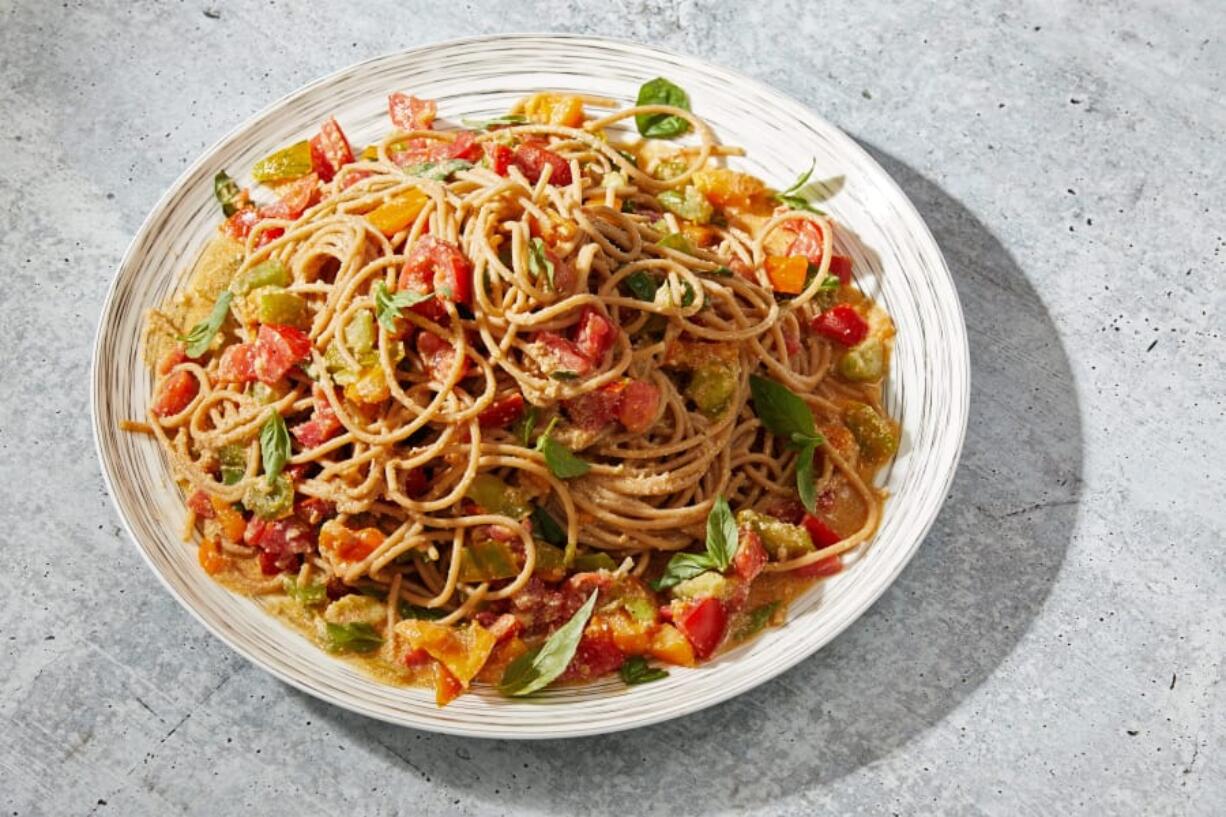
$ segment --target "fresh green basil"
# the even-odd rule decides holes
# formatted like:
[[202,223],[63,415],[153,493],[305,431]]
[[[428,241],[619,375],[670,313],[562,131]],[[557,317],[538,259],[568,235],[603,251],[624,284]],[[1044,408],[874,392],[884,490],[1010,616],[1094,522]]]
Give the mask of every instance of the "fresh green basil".
[[421,607],[402,600],[397,607],[400,619],[409,620],[437,620],[445,617],[449,612],[445,610]]
[[751,394],[756,414],[768,431],[785,441],[787,445],[798,452],[796,472],[798,491],[802,502],[810,512],[814,512],[816,499],[813,481],[813,456],[816,450],[824,441],[824,437],[816,431],[813,415],[807,404],[797,395],[779,383],[756,375],[750,375]]
[[798,177],[796,181],[786,190],[773,194],[773,199],[793,209],[811,212],[821,215],[826,214],[821,210],[814,207],[800,192],[808,182],[815,166],[814,159],[809,169]]
[[207,352],[212,341],[228,314],[233,295],[228,289],[221,293],[209,315],[205,320],[193,326],[187,335],[177,338],[186,343],[186,354],[193,359]]
[[538,410],[536,406],[529,404],[524,412],[512,427],[512,431],[518,439],[522,441],[522,445],[526,447],[530,445],[537,421],[538,417]]
[[619,674],[624,683],[628,685],[636,685],[660,680],[670,676],[667,671],[659,668],[650,666],[645,658],[641,656],[634,656],[627,659],[620,668]]
[[528,268],[534,278],[539,280],[543,275],[548,282],[549,288],[556,291],[555,280],[555,266],[546,253],[545,243],[541,238],[537,237],[532,239],[529,245]]
[[382,639],[370,624],[363,622],[359,622],[347,624],[338,624],[327,622],[325,626],[325,648],[332,652],[357,652],[361,653],[370,652],[376,649],[383,643]]
[[658,287],[657,281],[644,270],[639,270],[624,278],[621,282],[637,299],[650,302],[654,300]]
[[565,546],[567,537],[566,532],[542,506],[534,506],[530,516],[534,535],[549,544],[557,546]]
[[270,485],[279,476],[290,455],[291,446],[288,432],[284,420],[276,410],[272,410],[261,428],[260,439],[262,461],[265,474]]
[[736,554],[738,547],[738,534],[736,522],[726,498],[720,496],[716,500],[708,516],[706,528],[706,542],[707,552],[714,563],[717,570],[722,571],[726,569]]
[[222,208],[223,214],[227,218],[233,215],[238,209],[237,201],[242,194],[238,186],[224,170],[217,173],[214,178],[214,194]]
[[657,579],[651,582],[652,588],[658,591],[664,590],[674,586],[679,583],[711,570],[715,569],[715,563],[709,554],[677,553],[672,556],[666,566],[664,573]]
[[473,118],[465,117],[461,118],[461,122],[465,127],[476,130],[488,130],[496,128],[524,124],[528,121],[526,116],[517,114],[508,114],[486,119]]
[[[666,105],[690,111],[690,100],[687,93],[681,88],[663,77],[658,77],[642,84],[635,103],[640,106],[655,105]],[[636,115],[635,119],[637,130],[642,136],[650,138],[674,138],[687,132],[691,126],[686,119],[673,114],[653,113]]]
[[410,307],[434,297],[434,292],[425,293],[409,290],[400,291],[393,293],[387,289],[385,282],[379,280],[373,289],[377,320],[390,332],[395,332],[397,328],[395,322],[398,318],[402,317],[401,310]]
[[555,417],[536,442],[536,450],[543,455],[550,470],[555,476],[561,479],[569,479],[582,476],[590,470],[590,464],[578,457],[569,449],[554,439],[551,435],[551,431],[559,420]]
[[573,381],[578,379],[579,375],[575,372],[564,370],[561,370],[551,373],[550,378],[559,381]]
[[507,667],[498,688],[503,694],[517,697],[530,694],[543,688],[560,676],[573,658],[596,603],[598,592],[594,590],[584,605],[563,625],[550,636],[540,648],[528,652],[518,658]]

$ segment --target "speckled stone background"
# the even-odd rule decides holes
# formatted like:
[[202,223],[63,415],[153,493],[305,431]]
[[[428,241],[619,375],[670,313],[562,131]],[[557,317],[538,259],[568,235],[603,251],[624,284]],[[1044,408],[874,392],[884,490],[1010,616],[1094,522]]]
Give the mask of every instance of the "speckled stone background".
[[[1216,2],[846,2],[834,3],[558,2],[319,4],[229,2],[0,3],[0,575],[0,815],[705,814],[1226,814],[1226,564],[1224,271],[1226,7]],[[482,742],[407,731],[354,716],[293,691],[229,652],[168,597],[125,537],[102,486],[87,417],[88,360],[102,296],[128,240],[159,194],[199,151],[264,105],[311,79],[365,57],[456,35],[545,28],[626,37],[702,56],[775,84],[843,127],[880,159],[925,214],[953,269],[969,322],[974,376],[969,437],[949,502],[914,561],[872,610],[825,650],[775,681],[724,705],[663,726],[603,738],[536,744]]]

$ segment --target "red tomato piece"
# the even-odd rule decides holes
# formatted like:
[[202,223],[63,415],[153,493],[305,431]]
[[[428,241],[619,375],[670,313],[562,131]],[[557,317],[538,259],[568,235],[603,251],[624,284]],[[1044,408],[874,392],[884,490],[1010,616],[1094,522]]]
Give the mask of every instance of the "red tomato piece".
[[476,140],[476,134],[472,131],[465,130],[459,132],[454,141],[449,144],[446,151],[446,158],[455,159],[460,159],[472,162],[479,160],[483,154],[482,146]]
[[800,344],[799,339],[795,333],[788,328],[783,330],[784,338],[785,351],[789,359],[793,358],[800,352],[802,348]]
[[869,325],[850,304],[838,304],[813,318],[811,325],[814,331],[843,345],[849,347],[859,344],[868,335]]
[[[417,337],[416,348],[424,364],[434,380],[442,382],[450,375],[455,360],[456,350],[451,343],[430,332],[421,332]],[[467,375],[468,368],[468,362],[466,357],[461,363],[460,379]]]
[[555,186],[567,185],[573,182],[569,163],[559,155],[545,148],[530,144],[522,144],[515,148],[512,163],[520,169],[528,180],[534,184],[538,182],[546,167],[551,168],[548,183]]
[[238,343],[226,347],[221,356],[217,375],[220,383],[230,383],[243,384],[256,380],[254,367],[255,359],[255,343]]
[[296,219],[317,199],[319,178],[313,171],[302,178],[283,186],[281,198],[272,204],[259,208],[258,214],[261,218]]
[[575,343],[550,331],[540,331],[535,334],[535,341],[540,342],[557,364],[557,370],[573,373],[580,376],[588,374],[592,370],[593,364],[590,358],[581,352]]
[[159,362],[157,368],[157,373],[163,376],[167,375],[174,367],[190,359],[187,354],[184,345],[177,345],[165,354]]
[[485,155],[491,169],[500,176],[506,176],[509,168],[513,161],[514,154],[511,148],[501,143],[487,142],[484,146]]
[[[299,518],[293,516],[264,523],[253,544],[262,550],[260,565],[266,576],[298,567],[299,555],[311,552],[316,548],[317,532]],[[244,542],[252,529],[249,522],[247,532],[244,533]]]
[[679,611],[674,611],[674,622],[690,642],[694,649],[695,655],[700,659],[704,659],[711,655],[723,639],[727,627],[728,615],[721,601],[713,597],[709,597],[682,605]]
[[221,228],[223,233],[236,240],[245,239],[249,234],[252,227],[261,219],[256,210],[253,206],[247,206],[238,210],[224,222]]
[[208,519],[214,518],[216,514],[209,495],[203,491],[198,490],[191,495],[186,504],[198,517]]
[[261,232],[256,243],[256,247],[262,247],[282,236],[285,232],[284,228],[278,227],[266,229]]
[[601,430],[618,418],[628,381],[623,379],[606,384],[595,390],[563,402],[563,407],[569,419],[578,427],[584,430],[593,432]]
[[419,467],[401,473],[401,485],[402,491],[407,497],[415,498],[424,493],[428,486],[428,481],[425,473],[423,469]]
[[260,326],[254,350],[254,372],[257,379],[268,385],[274,385],[292,369],[295,364],[309,356],[311,348],[311,341],[305,333],[295,327],[280,325],[265,324]]
[[291,428],[291,432],[305,449],[315,448],[334,436],[341,430],[342,425],[332,408],[322,387],[315,383],[313,390],[314,412],[312,418]]
[[390,95],[388,99],[389,115],[394,126],[402,130],[427,130],[432,128],[433,122],[437,115],[437,103],[433,100],[423,100],[411,95],[397,92]]
[[[422,292],[435,292],[440,297],[459,303],[469,304],[472,296],[472,266],[459,248],[449,242],[427,235],[418,240],[409,255],[398,282],[398,289]],[[429,302],[422,302],[421,306]]]
[[423,649],[411,649],[406,652],[403,659],[405,666],[411,668],[421,666],[431,660],[431,656]]
[[762,570],[769,558],[759,534],[751,528],[743,527],[739,531],[739,546],[731,564],[733,573],[746,582],[751,582]]
[[495,401],[478,415],[479,426],[483,428],[500,428],[508,426],[519,418],[523,413],[525,401],[521,393],[516,392]]
[[176,415],[185,410],[195,398],[199,390],[199,382],[194,374],[186,371],[177,371],[161,382],[152,409],[153,413],[161,418]]
[[812,514],[804,514],[803,525],[808,532],[814,544],[819,548],[832,546],[844,538],[820,518]]
[[354,170],[346,174],[341,184],[341,189],[347,189],[358,182],[370,177],[374,175],[373,171],[361,170]]
[[827,558],[806,566],[791,571],[792,575],[804,577],[826,577],[835,575],[841,571],[843,566],[841,556],[834,555]]
[[588,630],[583,636],[570,663],[561,676],[561,680],[589,680],[597,678],[619,669],[624,662],[625,656],[616,645],[611,634],[603,630]]
[[320,132],[312,142],[313,148],[318,140],[320,149],[325,157],[330,168],[329,178],[343,166],[354,161],[354,156],[349,143],[343,131],[335,118],[331,117],[322,123]]
[[321,135],[317,134],[309,140],[313,172],[324,182],[330,182],[334,175],[334,170],[325,153]]
[[607,352],[614,344],[619,330],[612,322],[596,309],[590,306],[584,308],[576,325],[574,340],[579,351],[595,365],[599,365]]
[[655,420],[661,397],[660,389],[652,383],[632,379],[626,384],[617,413],[618,419],[627,430],[634,433],[641,433],[647,430]]
[[811,264],[820,265],[823,254],[823,239],[821,228],[815,223],[805,219],[795,229],[797,235],[787,250],[786,255],[790,256],[797,255],[806,257]]
[[326,519],[335,515],[336,511],[335,504],[329,501],[316,497],[304,497],[295,502],[295,513],[309,525],[317,527]]

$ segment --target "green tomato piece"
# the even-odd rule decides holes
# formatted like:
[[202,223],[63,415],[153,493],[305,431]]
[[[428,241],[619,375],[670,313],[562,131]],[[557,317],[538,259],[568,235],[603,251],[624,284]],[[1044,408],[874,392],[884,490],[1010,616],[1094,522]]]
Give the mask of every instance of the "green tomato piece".
[[678,251],[692,255],[697,251],[691,241],[684,235],[680,233],[670,233],[662,238],[657,242],[658,246]]
[[245,492],[242,502],[245,507],[263,519],[269,520],[283,517],[289,515],[293,509],[294,488],[291,480],[283,475],[279,475],[270,482],[264,479],[254,480]]
[[353,315],[345,327],[344,334],[346,345],[358,357],[373,350],[377,335],[375,325],[375,317],[371,311],[363,309]]
[[290,273],[278,259],[270,259],[249,269],[235,277],[231,283],[230,289],[236,294],[242,296],[260,288],[272,286],[285,287],[291,283]]
[[897,434],[890,423],[867,404],[857,403],[845,412],[844,421],[856,439],[863,457],[868,461],[874,463],[884,462],[894,455],[897,450],[899,442]]
[[749,526],[759,534],[767,551],[781,561],[798,557],[815,549],[809,533],[805,528],[787,523],[768,515],[749,510],[742,510],[736,515],[738,526]]
[[531,513],[531,507],[519,490],[510,486],[493,474],[482,473],[475,476],[465,495],[488,513],[505,515],[518,520]]
[[729,596],[734,588],[733,582],[717,572],[707,571],[680,582],[671,588],[672,595],[678,599],[689,600],[708,597],[725,598]]
[[650,599],[642,596],[635,596],[622,599],[622,603],[625,608],[636,620],[646,622],[655,622],[657,614],[657,609]]
[[737,384],[737,371],[735,367],[721,361],[709,361],[698,366],[693,372],[685,393],[697,406],[704,415],[710,417],[718,416],[727,408],[731,399],[735,393]]
[[670,190],[660,193],[657,197],[663,207],[681,217],[697,224],[705,224],[709,222],[714,212],[713,208],[704,195],[691,184],[685,188],[684,192]]
[[303,324],[307,314],[307,303],[302,297],[278,287],[267,287],[256,291],[254,295],[257,319],[260,323],[299,326]]
[[565,554],[563,549],[536,539],[536,559],[533,574],[547,581],[559,581],[565,576]]
[[358,370],[350,366],[342,356],[336,342],[332,342],[327,347],[324,357],[325,367],[335,383],[342,386],[348,385],[356,382],[359,374]]
[[506,543],[493,540],[484,540],[464,547],[461,552],[461,563],[458,580],[463,583],[477,583],[515,577],[519,572],[514,553]]
[[224,485],[233,485],[240,481],[246,472],[248,454],[245,446],[237,445],[226,445],[217,450],[222,480]]
[[884,346],[878,338],[869,338],[846,352],[840,360],[838,366],[838,372],[844,379],[855,382],[866,382],[880,379],[884,375],[885,359]]
[[252,177],[258,182],[272,182],[296,179],[306,175],[312,171],[313,167],[310,145],[308,141],[304,140],[271,154],[258,162],[252,167]]

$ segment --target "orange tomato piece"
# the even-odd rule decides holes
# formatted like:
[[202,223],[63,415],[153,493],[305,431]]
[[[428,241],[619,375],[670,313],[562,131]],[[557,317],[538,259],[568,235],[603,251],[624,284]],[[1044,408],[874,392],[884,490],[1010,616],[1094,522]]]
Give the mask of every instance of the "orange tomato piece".
[[441,708],[445,706],[461,694],[466,687],[444,666],[436,661],[433,665],[433,676],[437,706]]
[[624,610],[618,610],[603,619],[606,627],[610,633],[615,644],[620,651],[628,655],[641,655],[649,651],[652,639],[652,631],[655,626],[654,622],[644,622],[635,618]]
[[673,625],[666,624],[659,627],[652,636],[648,649],[649,653],[654,657],[673,664],[683,666],[693,666],[696,662],[693,647],[687,638]]
[[246,528],[246,521],[242,514],[228,503],[214,496],[210,496],[209,500],[224,537],[229,541],[234,543],[241,542]]
[[366,558],[385,542],[385,535],[376,528],[369,527],[354,531],[349,529],[336,520],[328,520],[321,528],[319,536],[319,547],[322,552],[342,561],[358,562]]
[[806,257],[799,255],[790,255],[786,256],[767,256],[765,260],[765,270],[775,292],[787,294],[798,294],[803,292],[808,269],[809,262]]
[[496,684],[500,681],[508,665],[521,655],[528,651],[528,646],[519,636],[513,636],[498,643],[491,655],[476,677],[476,680],[487,683]]
[[754,197],[762,195],[766,189],[764,183],[756,177],[724,168],[708,168],[696,172],[692,178],[694,185],[713,204],[721,206],[748,207]]
[[583,124],[584,112],[581,98],[577,96],[548,93],[539,93],[532,96],[525,104],[525,114],[530,121],[543,124],[551,124],[577,128]]
[[383,369],[379,366],[373,366],[362,370],[357,379],[344,387],[344,394],[351,401],[368,405],[377,405],[387,400],[391,394]]
[[215,575],[225,568],[227,561],[216,541],[209,538],[202,538],[198,548],[198,562],[208,575]]
[[367,219],[386,236],[390,237],[409,226],[417,217],[428,201],[428,196],[421,190],[415,188],[386,201],[366,215]]
[[411,648],[423,650],[440,663],[466,688],[488,660],[496,643],[496,637],[475,621],[466,628],[460,629],[426,620],[407,620],[399,623],[396,628],[398,634],[407,639]]

